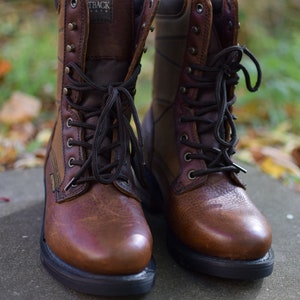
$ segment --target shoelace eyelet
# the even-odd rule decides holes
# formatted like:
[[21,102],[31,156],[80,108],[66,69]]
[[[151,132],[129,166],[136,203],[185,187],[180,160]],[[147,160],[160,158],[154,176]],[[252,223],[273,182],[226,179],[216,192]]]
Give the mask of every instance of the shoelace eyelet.
[[180,142],[185,142],[189,140],[189,138],[187,134],[183,134],[180,138]]
[[66,46],[66,50],[68,53],[75,52],[75,45],[73,44],[68,45]]
[[187,90],[187,88],[182,86],[181,88],[180,86],[180,93],[182,94],[186,94]]
[[63,87],[63,94],[67,96],[69,96],[71,94],[71,90],[65,87],[64,89]]
[[73,157],[71,157],[68,162],[68,166],[71,168],[75,167],[74,166],[73,161],[76,159]]
[[200,30],[198,26],[192,26],[192,29],[191,29],[194,34],[199,34]]
[[198,14],[202,14],[204,9],[202,4],[200,3],[198,3],[196,7],[196,10]]
[[66,126],[69,128],[73,127],[72,126],[72,124],[70,124],[74,121],[73,120],[72,118],[68,118],[66,122]]
[[76,0],[71,0],[70,4],[73,9],[75,9],[77,7],[78,1]]
[[191,74],[193,70],[192,69],[191,67],[187,67],[186,70],[187,74]]
[[193,173],[195,172],[195,170],[191,170],[187,173],[189,174],[187,175],[189,180],[195,180],[196,179],[196,175],[195,177]]
[[70,67],[65,67],[65,74],[70,74],[71,72],[71,71]]
[[74,146],[72,144],[73,138],[69,138],[67,141],[67,146],[68,148],[72,148]]
[[186,162],[190,162],[192,159],[191,158],[191,154],[192,153],[189,152],[185,153],[184,158],[184,159]]
[[68,29],[71,31],[77,30],[77,24],[74,22],[72,22],[68,24]]
[[189,49],[189,53],[192,55],[196,55],[198,53],[197,48],[194,47],[190,47]]

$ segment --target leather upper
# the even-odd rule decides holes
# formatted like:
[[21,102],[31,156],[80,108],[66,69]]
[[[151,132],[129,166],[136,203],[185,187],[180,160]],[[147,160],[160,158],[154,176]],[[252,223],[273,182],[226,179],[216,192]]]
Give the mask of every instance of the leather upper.
[[139,71],[139,62],[158,2],[149,0],[145,1],[141,14],[135,16],[134,0],[120,0],[108,8],[114,11],[105,10],[98,16],[99,11],[90,6],[88,0],[68,1],[57,2],[59,32],[58,43],[57,119],[49,145],[45,166],[46,202],[45,206],[44,239],[55,255],[65,262],[84,271],[101,274],[118,275],[138,273],[148,265],[152,255],[152,237],[141,207],[142,197],[136,175],[131,165],[131,156],[129,144],[134,138],[129,126],[131,115],[134,111],[132,100],[135,81]]
[[[272,236],[269,224],[248,197],[243,186],[233,171],[212,171],[207,161],[214,159],[213,155],[227,143],[216,139],[216,125],[220,112],[216,91],[216,74],[223,71],[228,60],[232,58],[234,64],[235,54],[218,56],[221,51],[237,44],[238,22],[238,8],[237,1],[185,0],[182,12],[178,15],[174,15],[172,10],[168,16],[166,9],[156,20],[156,45],[153,100],[151,107],[144,120],[143,131],[145,138],[145,151],[148,163],[160,186],[164,200],[164,209],[170,229],[184,244],[201,253],[224,258],[248,260],[262,257],[270,249]],[[228,102],[222,127],[218,129],[234,150],[230,140],[235,133],[230,131],[228,121],[231,116],[232,104],[235,99],[233,83],[226,84],[226,95],[222,94]],[[228,168],[235,169],[235,164],[230,161]],[[217,70],[212,73],[206,70]],[[204,174],[197,176],[192,174]]]

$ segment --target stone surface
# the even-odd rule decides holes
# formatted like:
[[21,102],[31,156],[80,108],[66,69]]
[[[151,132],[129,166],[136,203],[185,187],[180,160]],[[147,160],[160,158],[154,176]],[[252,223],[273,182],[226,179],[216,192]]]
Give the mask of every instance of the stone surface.
[[[270,221],[273,229],[273,247],[275,254],[275,266],[273,274],[264,280],[252,281],[241,281],[226,280],[195,274],[185,270],[176,264],[169,256],[165,243],[165,224],[161,215],[152,215],[148,216],[154,237],[154,254],[157,264],[157,277],[155,286],[150,294],[138,297],[120,298],[122,299],[169,300],[196,299],[214,299],[239,300],[248,299],[283,300],[300,299],[300,290],[299,286],[300,278],[300,196],[289,190],[254,168],[248,167],[248,175],[244,178],[248,186],[248,191],[253,200]],[[43,169],[31,169],[22,171],[15,171],[0,173],[0,197],[10,198],[10,202],[0,202],[0,300],[21,299],[35,300],[47,299],[51,300],[102,299],[117,299],[85,295],[69,290],[51,277],[44,269],[39,260],[39,239],[43,210]]]

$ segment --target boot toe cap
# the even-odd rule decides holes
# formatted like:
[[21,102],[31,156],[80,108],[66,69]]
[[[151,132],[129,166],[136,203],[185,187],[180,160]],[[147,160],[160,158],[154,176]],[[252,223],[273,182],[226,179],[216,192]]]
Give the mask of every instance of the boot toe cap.
[[146,267],[151,259],[152,248],[151,237],[145,235],[140,233],[135,233],[129,236],[117,237],[117,243],[115,238],[106,239],[104,238],[96,238],[85,232],[85,236],[79,240],[65,236],[59,235],[63,240],[58,243],[54,238],[50,239],[52,243],[48,244],[51,249],[61,260],[74,267],[84,271],[96,274],[111,275],[122,275],[139,273],[141,271]]
[[101,246],[94,248],[91,252],[91,247],[83,247],[79,250],[77,245],[77,250],[83,253],[84,257],[78,267],[93,273],[112,275],[134,274],[143,270],[150,261],[152,248],[148,238],[141,234],[134,234],[131,236],[126,238],[120,239],[118,243],[111,246],[109,242],[105,243],[101,242]]
[[[118,275],[135,274],[141,271],[147,266],[151,259],[152,255],[152,236],[139,202],[129,197],[122,196],[112,187],[99,186],[99,190],[91,190],[89,194],[83,195],[75,200],[60,204],[49,201],[46,211],[44,231],[45,241],[55,255],[68,264],[81,270],[97,274],[112,275]],[[102,194],[102,198],[97,197]]]
[[173,201],[174,205],[169,216],[169,223],[174,234],[186,245],[198,252],[203,254],[227,259],[240,260],[252,260],[261,258],[267,253],[271,246],[272,238],[271,228],[265,218],[246,196],[243,189],[239,188],[235,188],[230,192],[206,201],[204,196],[199,198],[199,190],[194,196],[191,194],[189,200],[183,201],[183,198]]

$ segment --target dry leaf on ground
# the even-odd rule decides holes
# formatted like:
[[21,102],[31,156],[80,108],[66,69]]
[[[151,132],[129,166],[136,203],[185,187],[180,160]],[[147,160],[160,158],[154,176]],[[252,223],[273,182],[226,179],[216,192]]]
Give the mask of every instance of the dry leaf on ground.
[[0,60],[0,79],[4,78],[6,74],[10,72],[11,68],[11,63],[5,60],[1,59]]
[[11,97],[3,106],[0,112],[0,122],[10,125],[27,122],[38,116],[40,112],[41,108],[41,102],[36,98],[32,96],[19,92],[14,92]]

